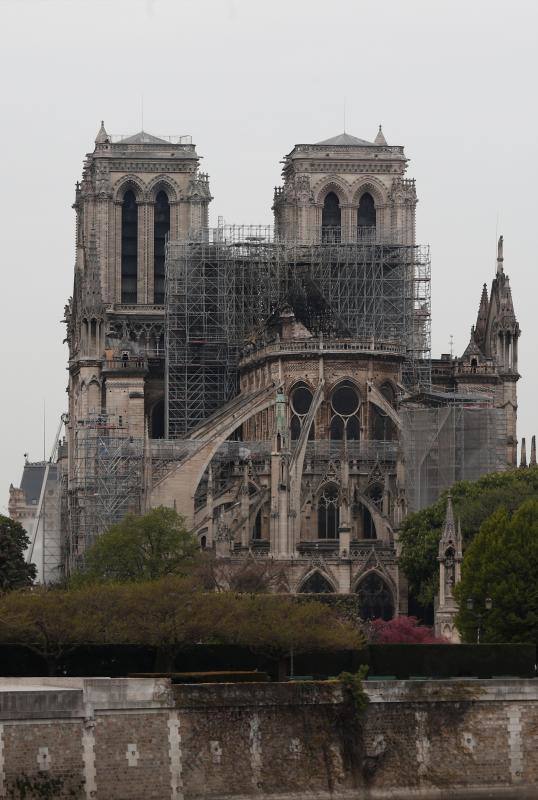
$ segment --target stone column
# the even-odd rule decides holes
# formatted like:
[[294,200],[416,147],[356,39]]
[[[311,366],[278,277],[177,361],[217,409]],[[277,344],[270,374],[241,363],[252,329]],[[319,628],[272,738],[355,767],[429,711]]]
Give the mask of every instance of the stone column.
[[155,201],[145,203],[146,229],[146,272],[147,278],[146,282],[147,290],[146,303],[154,303],[154,229],[155,207]]
[[111,286],[110,297],[110,302],[121,303],[121,250],[122,228],[122,203],[119,199],[114,202],[114,258],[111,267],[114,276],[113,285]]
[[146,246],[147,240],[147,203],[144,201],[137,201],[138,223],[138,238],[137,261],[137,303],[142,304],[147,303],[147,272],[148,268],[147,259],[147,250]]

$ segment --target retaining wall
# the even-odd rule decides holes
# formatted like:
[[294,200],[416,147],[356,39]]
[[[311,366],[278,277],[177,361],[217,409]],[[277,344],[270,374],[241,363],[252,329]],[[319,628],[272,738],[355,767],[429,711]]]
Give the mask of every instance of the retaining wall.
[[370,702],[364,714],[358,715],[338,684],[324,683],[170,685],[165,679],[49,679],[0,679],[0,797],[91,798],[101,800],[252,800],[267,797],[276,800],[380,800],[502,798],[538,798],[538,680],[498,680],[366,682]]

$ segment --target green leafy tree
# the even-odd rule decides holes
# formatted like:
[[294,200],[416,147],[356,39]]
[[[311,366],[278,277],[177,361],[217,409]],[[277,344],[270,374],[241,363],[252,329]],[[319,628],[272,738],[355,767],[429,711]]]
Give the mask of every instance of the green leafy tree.
[[69,592],[41,587],[34,587],[33,589],[16,591],[5,594],[0,600],[0,639],[5,642],[23,645],[43,658],[47,664],[49,675],[57,674],[58,667],[63,656],[72,651],[77,645],[88,641],[91,636],[91,625],[95,625],[95,619],[87,611],[83,592]]
[[6,591],[31,586],[36,576],[36,565],[26,562],[24,553],[30,544],[30,541],[24,529],[19,522],[10,518],[0,515],[0,591]]
[[329,606],[316,601],[306,602],[298,601],[293,596],[256,594],[236,596],[233,620],[228,632],[231,642],[277,657],[282,657],[292,652],[296,653],[329,650],[359,649],[364,643],[364,637],[351,623],[341,618],[335,610]]
[[124,582],[153,580],[174,574],[187,574],[197,561],[198,547],[196,539],[185,527],[184,519],[171,508],[158,507],[141,516],[131,514],[102,534],[86,552],[84,568],[72,578],[72,585],[76,586],[88,582]]
[[[538,466],[487,475],[474,482],[464,481],[456,483],[451,490],[455,514],[461,521],[464,543],[465,547],[474,539],[485,520],[501,506],[512,513],[528,499],[538,498]],[[400,565],[408,578],[410,593],[418,602],[425,606],[431,605],[438,588],[438,545],[446,513],[447,493],[446,491],[435,504],[407,517],[402,526],[399,537],[401,548]]]
[[[476,612],[482,613],[481,640],[485,642],[505,642],[538,643],[538,584],[536,578],[538,574],[538,500],[534,499],[523,503],[513,515],[503,508],[498,510],[483,523],[479,532],[467,549],[462,568],[462,579],[454,591],[461,607],[456,622],[465,641],[474,642],[476,638],[477,619]],[[491,611],[484,611],[486,597],[493,599]],[[467,598],[473,598],[474,611],[467,609],[466,602]]]

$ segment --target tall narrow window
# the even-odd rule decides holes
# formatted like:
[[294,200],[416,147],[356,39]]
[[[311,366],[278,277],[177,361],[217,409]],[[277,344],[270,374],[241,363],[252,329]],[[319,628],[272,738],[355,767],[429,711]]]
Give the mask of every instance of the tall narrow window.
[[371,228],[376,226],[376,213],[375,204],[372,195],[367,192],[361,196],[358,209],[357,225],[359,229],[364,228]]
[[121,267],[121,303],[137,303],[138,260],[137,256],[138,244],[138,210],[134,193],[130,190],[125,193],[122,205]]
[[337,195],[333,192],[329,192],[325,198],[322,213],[322,241],[329,242],[339,242],[341,238],[341,211],[339,201]]
[[321,495],[318,501],[318,539],[334,539],[338,538],[339,517],[338,490],[334,484],[329,484],[324,487]]
[[165,251],[166,237],[170,229],[170,207],[167,195],[163,190],[157,194],[155,206],[154,231],[154,304],[163,304],[165,291]]

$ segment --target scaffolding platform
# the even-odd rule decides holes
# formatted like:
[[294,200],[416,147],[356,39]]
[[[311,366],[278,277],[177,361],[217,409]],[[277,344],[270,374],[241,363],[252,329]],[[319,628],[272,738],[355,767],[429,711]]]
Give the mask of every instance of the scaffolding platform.
[[270,226],[226,226],[198,232],[194,238],[168,242],[166,258],[167,286],[165,302],[166,398],[166,436],[173,440],[184,436],[237,394],[239,361],[246,346],[263,343],[266,323],[284,305],[291,306],[298,320],[315,336],[340,337],[357,339],[369,337],[378,342],[398,342],[404,351],[403,382],[407,389],[429,388],[431,383],[430,346],[430,248],[405,242],[397,233],[385,241],[373,237],[351,241],[329,241],[321,234],[318,241],[292,241],[278,238]]

